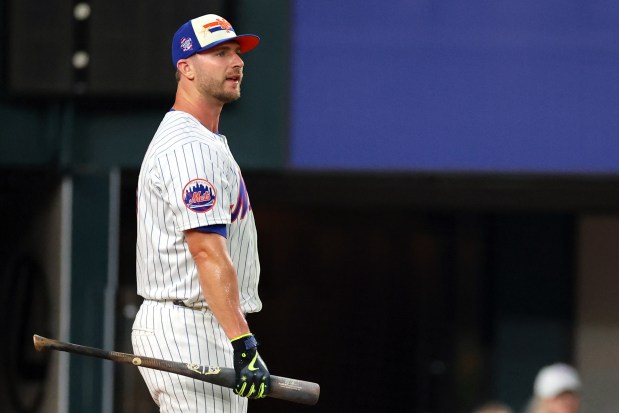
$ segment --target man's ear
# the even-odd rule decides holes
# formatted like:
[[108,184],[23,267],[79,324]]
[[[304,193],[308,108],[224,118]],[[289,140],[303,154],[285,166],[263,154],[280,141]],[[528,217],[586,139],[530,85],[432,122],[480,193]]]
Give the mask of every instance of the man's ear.
[[177,69],[181,77],[185,77],[191,80],[195,77],[195,72],[194,74],[193,68],[189,61],[186,59],[180,59],[177,63]]

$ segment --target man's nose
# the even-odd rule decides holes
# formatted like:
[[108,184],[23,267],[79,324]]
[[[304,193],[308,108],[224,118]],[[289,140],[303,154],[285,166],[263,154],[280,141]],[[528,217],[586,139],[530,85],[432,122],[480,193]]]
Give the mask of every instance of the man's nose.
[[236,54],[235,55],[234,61],[233,63],[234,67],[244,67],[244,62],[238,53]]

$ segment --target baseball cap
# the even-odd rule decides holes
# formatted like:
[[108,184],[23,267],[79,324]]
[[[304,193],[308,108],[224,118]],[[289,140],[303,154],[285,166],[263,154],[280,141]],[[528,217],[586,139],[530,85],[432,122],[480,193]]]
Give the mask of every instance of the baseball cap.
[[187,58],[194,54],[207,50],[219,44],[233,40],[239,43],[242,53],[249,51],[257,46],[260,40],[258,36],[251,34],[236,35],[232,25],[224,18],[214,14],[208,14],[190,20],[185,23],[178,29],[174,35],[172,43],[172,59],[175,69],[178,60]]
[[551,398],[567,391],[578,392],[581,388],[581,380],[576,370],[572,367],[566,364],[558,363],[544,367],[540,370],[535,380],[534,387],[534,392],[537,397],[542,398]]

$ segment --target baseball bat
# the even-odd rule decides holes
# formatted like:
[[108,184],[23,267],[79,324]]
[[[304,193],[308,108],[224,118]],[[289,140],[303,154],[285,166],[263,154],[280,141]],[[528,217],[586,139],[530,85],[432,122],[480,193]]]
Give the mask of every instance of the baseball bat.
[[[154,369],[181,375],[229,388],[235,388],[235,369],[223,367],[204,366],[188,363],[177,362],[100,349],[46,338],[35,334],[33,338],[35,350],[40,351],[50,349],[89,356],[110,360],[116,362]],[[307,405],[316,405],[320,392],[320,386],[316,383],[283,377],[271,375],[271,389],[268,396],[274,398]]]

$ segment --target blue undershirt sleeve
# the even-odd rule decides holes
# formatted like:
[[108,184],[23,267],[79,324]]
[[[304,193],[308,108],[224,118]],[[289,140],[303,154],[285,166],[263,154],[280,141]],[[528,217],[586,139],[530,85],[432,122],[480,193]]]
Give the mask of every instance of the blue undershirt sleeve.
[[202,232],[211,233],[215,233],[220,235],[225,238],[227,238],[227,228],[226,224],[213,224],[215,225],[211,225],[194,228],[194,229],[199,231]]

